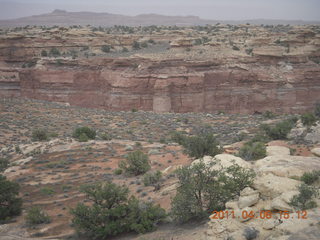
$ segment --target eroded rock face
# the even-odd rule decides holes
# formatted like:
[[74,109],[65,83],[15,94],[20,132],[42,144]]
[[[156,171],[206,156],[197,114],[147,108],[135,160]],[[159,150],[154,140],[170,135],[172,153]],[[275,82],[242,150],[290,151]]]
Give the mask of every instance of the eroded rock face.
[[[311,110],[316,102],[320,100],[320,90],[319,86],[320,70],[318,62],[320,54],[320,36],[308,28],[294,28],[290,34],[282,33],[271,33],[259,27],[250,26],[250,32],[254,33],[248,38],[247,27],[239,30],[235,33],[222,26],[220,31],[233,37],[240,51],[235,51],[226,43],[220,41],[219,36],[210,38],[210,43],[219,43],[194,46],[190,38],[187,43],[179,43],[183,48],[174,48],[158,53],[142,54],[131,54],[130,57],[102,56],[101,46],[105,43],[118,49],[131,46],[134,41],[142,41],[147,37],[142,35],[115,35],[89,31],[89,29],[54,29],[46,31],[34,29],[35,35],[30,36],[19,33],[11,33],[0,38],[0,97],[21,97],[68,103],[78,106],[100,108],[117,111],[134,109],[159,112],[213,112],[246,113],[263,112],[267,110],[279,113],[299,113]],[[61,53],[75,51],[80,54],[83,48],[90,48],[91,52],[99,56],[87,58],[83,56],[75,59],[68,57],[42,57],[41,50],[49,51],[56,47]],[[152,38],[169,45],[187,38],[188,31],[181,31],[177,33],[164,33],[152,36]],[[186,46],[191,47],[190,54],[183,50]]]

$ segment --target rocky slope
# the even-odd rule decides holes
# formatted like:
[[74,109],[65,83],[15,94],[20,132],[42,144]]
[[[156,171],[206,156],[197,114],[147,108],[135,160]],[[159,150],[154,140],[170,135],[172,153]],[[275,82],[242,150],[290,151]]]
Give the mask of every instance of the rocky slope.
[[[50,29],[30,28],[3,31],[0,37],[0,96],[32,98],[66,103],[79,106],[101,108],[109,110],[125,110],[138,109],[159,112],[215,112],[246,113],[263,112],[267,110],[282,113],[294,113],[309,111],[320,98],[320,59],[320,35],[318,26],[289,27],[291,26],[265,27],[245,25],[236,26],[226,25],[215,25],[202,28],[178,28],[174,30],[167,28],[152,29],[132,28],[133,34],[114,33],[109,29],[67,28],[54,28]],[[135,49],[132,45],[136,42],[146,46]],[[104,45],[111,46],[106,52],[100,51]],[[50,54],[54,48],[59,54]],[[46,55],[41,53],[46,50]]]

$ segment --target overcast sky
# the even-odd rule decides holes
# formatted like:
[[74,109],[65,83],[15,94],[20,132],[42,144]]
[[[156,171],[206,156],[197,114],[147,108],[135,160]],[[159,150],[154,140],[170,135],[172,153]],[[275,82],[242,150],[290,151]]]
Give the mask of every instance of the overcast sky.
[[305,20],[320,20],[320,0],[115,0],[24,0],[0,0],[0,19],[7,19],[33,15],[51,12],[55,9],[61,9],[69,11],[87,11],[115,13],[127,15],[136,15],[146,13],[155,13],[167,15],[195,15],[202,18],[220,20],[226,20],[265,19]]

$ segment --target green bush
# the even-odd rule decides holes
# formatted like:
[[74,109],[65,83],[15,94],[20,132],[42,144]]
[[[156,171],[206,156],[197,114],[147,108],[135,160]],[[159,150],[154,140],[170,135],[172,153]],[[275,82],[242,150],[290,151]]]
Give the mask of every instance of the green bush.
[[298,209],[304,210],[313,208],[317,207],[317,205],[313,198],[318,196],[318,191],[315,187],[306,185],[305,183],[304,183],[300,185],[298,189],[299,190],[299,194],[294,196],[291,200],[290,204],[294,207]]
[[48,55],[47,51],[46,50],[42,50],[41,53],[42,58],[43,57],[47,57]]
[[81,134],[78,139],[79,142],[86,142],[90,139],[88,137],[85,133],[81,133]]
[[251,170],[244,169],[237,165],[233,165],[227,168],[219,170],[212,170],[211,167],[200,161],[199,163],[186,167],[182,167],[176,171],[179,180],[179,184],[176,195],[172,201],[172,208],[171,213],[174,219],[179,222],[186,222],[192,219],[207,217],[211,212],[215,210],[219,211],[225,209],[225,203],[235,197],[246,187],[252,184],[254,176],[254,172]]
[[42,129],[35,129],[32,133],[32,140],[35,141],[46,141],[50,138],[48,138],[48,134],[46,130]]
[[146,172],[151,168],[149,162],[148,156],[142,152],[138,150],[139,151],[130,152],[126,158],[126,160],[120,162],[119,164],[119,168],[123,169],[125,172],[131,175],[138,175],[142,174]]
[[214,156],[220,153],[221,153],[221,149],[219,146],[219,144],[213,134],[209,133],[202,133],[197,136],[191,136],[189,137],[182,134],[178,132],[177,132],[172,135],[172,139],[183,146],[184,148],[185,153],[186,153],[191,157],[197,158],[201,158],[206,155],[210,156]]
[[136,41],[134,41],[132,45],[132,48],[135,50],[137,50],[141,48],[139,43]]
[[271,111],[267,111],[262,114],[264,118],[270,119],[275,118],[276,115],[272,112]]
[[131,232],[144,233],[148,231],[154,230],[156,224],[164,219],[166,215],[164,209],[160,208],[160,206],[156,206],[151,203],[146,203],[138,201],[135,197],[128,197],[129,192],[128,188],[108,182],[106,183],[100,183],[82,187],[82,190],[86,195],[87,200],[91,201],[92,205],[88,206],[80,203],[70,212],[74,215],[73,224],[78,231],[91,239],[104,239],[126,232]]
[[61,55],[60,51],[56,48],[55,47],[51,49],[49,55],[50,53],[50,56],[56,57]]
[[114,170],[114,174],[117,175],[121,175],[123,171],[122,169],[118,168]]
[[158,171],[151,173],[146,173],[143,177],[143,182],[145,186],[155,185],[156,184],[160,182],[162,175],[161,171],[158,170]]
[[90,139],[95,139],[96,135],[96,131],[95,130],[88,127],[78,127],[80,128],[76,128],[73,133],[73,137],[79,140],[79,141],[81,140],[83,142],[88,141]]
[[320,175],[320,171],[314,170],[311,172],[307,172],[302,175],[301,179],[305,184],[310,185],[317,181],[318,180]]
[[26,220],[27,224],[31,225],[44,224],[50,223],[51,221],[50,217],[38,207],[32,207],[27,211]]
[[314,114],[310,113],[306,113],[306,114],[301,115],[301,120],[304,126],[309,126],[313,125],[316,121],[317,120]]
[[110,134],[104,133],[100,135],[101,139],[107,141],[108,141],[112,140],[112,136]]
[[0,172],[2,172],[6,170],[8,168],[9,164],[9,160],[6,158],[0,158]]
[[109,53],[111,50],[111,46],[109,45],[103,45],[101,48],[102,51],[106,53]]
[[7,180],[5,176],[0,175],[0,223],[4,222],[10,218],[10,217],[18,215],[21,213],[22,201],[18,196],[19,194],[19,188],[20,190],[19,184]]
[[249,161],[253,160],[257,160],[266,157],[266,147],[264,143],[260,142],[247,142],[244,146],[240,148],[239,152],[239,156],[244,159]]
[[264,130],[267,136],[274,140],[288,139],[287,138],[287,136],[288,134],[295,125],[295,124],[297,120],[296,118],[290,118],[292,119],[285,120],[276,124],[275,126],[263,125],[261,126],[262,130]]

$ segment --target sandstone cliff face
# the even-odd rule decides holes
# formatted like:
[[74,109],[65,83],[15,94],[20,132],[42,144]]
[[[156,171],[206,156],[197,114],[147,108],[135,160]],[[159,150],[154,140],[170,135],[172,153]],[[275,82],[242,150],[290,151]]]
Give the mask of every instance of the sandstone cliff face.
[[[231,67],[217,66],[210,62],[200,63],[195,62],[189,63],[181,61],[167,62],[169,61],[152,62],[141,59],[133,59],[124,61],[120,67],[116,60],[107,63],[92,61],[77,63],[70,66],[66,63],[63,67],[47,66],[42,69],[24,69],[17,72],[7,71],[9,79],[1,80],[1,96],[10,97],[22,97],[61,102],[67,102],[73,105],[101,108],[112,110],[130,110],[134,108],[147,111],[164,112],[209,112],[224,111],[234,113],[253,113],[257,111],[262,112],[268,110],[276,112],[303,112],[311,108],[320,98],[320,68],[310,63],[301,63],[297,66],[288,65],[278,66],[274,71],[275,66],[264,66],[251,64],[245,68],[235,65]],[[134,65],[137,61],[141,63],[136,70]],[[202,64],[206,65],[207,70],[202,69]]]
[[[135,109],[159,112],[215,112],[222,111],[232,113],[246,113],[263,112],[268,110],[280,113],[298,113],[309,111],[320,98],[320,68],[318,62],[320,54],[319,35],[302,33],[297,31],[296,35],[287,34],[287,40],[282,40],[289,42],[291,47],[273,44],[274,37],[254,38],[246,43],[254,48],[252,55],[223,48],[219,42],[218,47],[223,57],[203,55],[204,60],[198,59],[174,58],[170,57],[158,59],[149,56],[123,57],[105,57],[99,56],[92,58],[59,58],[41,57],[40,52],[50,46],[60,47],[61,52],[69,48],[80,48],[89,42],[91,48],[98,47],[111,40],[110,36],[102,42],[101,36],[95,33],[90,41],[87,33],[79,32],[87,36],[84,38],[64,39],[71,31],[63,30],[66,34],[54,33],[55,38],[46,44],[44,38],[45,34],[34,40],[18,35],[7,37],[0,39],[0,96],[29,98],[68,103],[79,106],[101,108],[114,111]],[[116,39],[129,45],[139,37],[131,38],[124,35]],[[31,61],[31,67],[21,68],[21,62]]]

